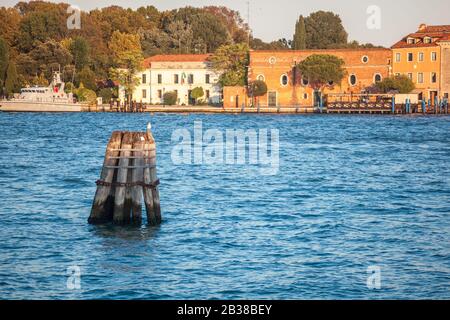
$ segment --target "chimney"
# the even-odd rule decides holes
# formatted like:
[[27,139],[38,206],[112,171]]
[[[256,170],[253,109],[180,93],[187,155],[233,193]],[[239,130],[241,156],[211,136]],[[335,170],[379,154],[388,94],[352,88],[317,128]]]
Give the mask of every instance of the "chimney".
[[418,31],[421,32],[425,31],[425,30],[427,27],[427,25],[423,23],[421,24],[420,25]]

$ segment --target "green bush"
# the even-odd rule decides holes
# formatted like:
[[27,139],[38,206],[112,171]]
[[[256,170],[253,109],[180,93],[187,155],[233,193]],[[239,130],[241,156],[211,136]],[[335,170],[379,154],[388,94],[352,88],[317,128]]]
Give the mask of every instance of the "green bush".
[[95,104],[96,102],[97,97],[96,93],[92,90],[83,87],[85,86],[81,85],[79,88],[74,90],[73,92],[74,94],[77,98],[79,102],[86,102],[89,104]]
[[415,89],[415,85],[411,79],[405,75],[397,75],[399,76],[389,77],[384,79],[380,82],[377,83],[376,86],[381,92],[386,93],[390,92],[391,91],[397,91],[402,94],[406,94],[411,92]]
[[113,96],[113,93],[111,89],[107,88],[103,88],[98,92],[98,96],[102,98],[104,104],[105,103],[109,103],[111,100]]
[[163,97],[164,101],[164,104],[169,105],[175,105],[177,102],[178,97],[176,92],[172,91],[168,92],[166,92]]

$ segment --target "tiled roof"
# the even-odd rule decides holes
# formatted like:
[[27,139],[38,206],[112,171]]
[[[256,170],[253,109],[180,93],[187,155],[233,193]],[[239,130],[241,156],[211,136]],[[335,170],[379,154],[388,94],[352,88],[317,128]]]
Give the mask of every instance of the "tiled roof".
[[[436,46],[439,41],[448,40],[450,39],[450,25],[446,25],[432,26],[421,25],[417,31],[408,35],[392,46],[392,49],[400,48],[423,47],[431,47]],[[407,42],[407,38],[413,38],[419,42],[411,44]],[[432,38],[432,43],[424,43],[423,38],[428,37]]]
[[156,55],[148,58],[144,60],[144,67],[150,67],[152,62],[206,62],[210,56],[209,54],[175,54],[171,55]]

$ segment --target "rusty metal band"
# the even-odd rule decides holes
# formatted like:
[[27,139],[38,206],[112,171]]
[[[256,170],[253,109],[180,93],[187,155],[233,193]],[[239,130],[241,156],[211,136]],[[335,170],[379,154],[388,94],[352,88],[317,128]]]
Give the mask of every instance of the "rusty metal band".
[[111,183],[101,180],[96,181],[96,185],[98,186],[109,187],[133,187],[140,186],[144,188],[155,189],[160,185],[160,181],[159,179],[154,182],[150,184],[147,184],[143,182],[137,182],[121,183],[117,182],[113,183]]

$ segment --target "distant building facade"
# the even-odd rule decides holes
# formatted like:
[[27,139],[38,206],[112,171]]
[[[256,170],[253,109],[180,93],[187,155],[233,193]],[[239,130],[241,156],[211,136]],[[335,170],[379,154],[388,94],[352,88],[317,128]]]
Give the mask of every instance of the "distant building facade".
[[[164,104],[164,94],[168,92],[177,92],[177,105],[191,105],[195,102],[191,96],[192,90],[197,87],[203,88],[204,96],[199,99],[209,104],[217,104],[221,103],[222,91],[218,84],[219,74],[212,70],[208,61],[209,55],[185,54],[187,55],[158,55],[145,59],[144,64],[144,70],[135,75],[139,78],[139,84],[136,88],[133,94],[133,100],[147,104]],[[123,102],[125,93],[120,89],[120,97]]]
[[[321,94],[334,93],[360,93],[377,82],[391,75],[391,50],[382,48],[375,48],[371,49],[345,49],[323,50],[308,50],[296,51],[292,50],[280,51],[250,51],[250,63],[248,73],[248,81],[261,80],[267,84],[268,92],[265,96],[258,98],[258,105],[262,107],[293,106],[298,107],[316,105]],[[344,60],[347,73],[341,83],[329,83],[322,93],[316,92],[309,84],[308,80],[297,74],[294,69],[296,65],[310,56],[317,54],[326,54],[336,56]],[[240,90],[240,95],[233,94],[237,89],[224,88],[224,107],[231,108],[249,104],[252,98],[246,97]]]
[[392,52],[393,56],[392,61],[394,75],[398,75],[402,74],[406,75],[415,83],[416,87],[415,93],[419,94],[419,99],[431,100],[433,104],[436,97],[448,97],[450,90],[450,25],[434,26],[428,26],[422,23],[416,32],[408,35],[392,46]]

